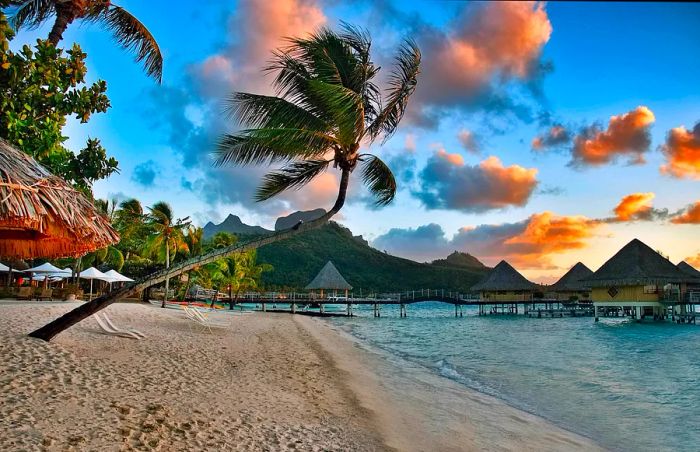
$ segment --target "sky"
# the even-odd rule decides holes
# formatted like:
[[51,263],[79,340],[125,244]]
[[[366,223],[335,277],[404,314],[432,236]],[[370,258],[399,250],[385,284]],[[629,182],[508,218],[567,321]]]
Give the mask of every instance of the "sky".
[[[427,262],[457,250],[471,253],[490,266],[505,258],[530,279],[551,283],[579,260],[594,270],[626,243],[637,237],[675,262],[685,259],[700,266],[700,124],[699,59],[694,57],[700,37],[700,4],[666,3],[612,3],[339,1],[335,0],[207,1],[205,9],[197,2],[123,0],[117,3],[139,18],[155,35],[165,59],[162,85],[146,77],[131,55],[115,46],[109,34],[97,26],[71,26],[64,36],[64,43],[78,42],[87,54],[88,80],[106,79],[112,108],[83,125],[72,121],[66,129],[71,149],[80,150],[87,137],[97,137],[120,164],[120,173],[94,185],[95,195],[104,198],[139,198],[146,206],[161,200],[171,203],[179,217],[190,216],[196,224],[219,223],[231,212],[247,223],[272,227],[276,218],[300,209],[329,208],[335,199],[338,177],[331,169],[305,188],[259,204],[252,197],[267,168],[213,167],[211,154],[220,135],[238,127],[222,110],[226,97],[236,91],[271,94],[270,79],[260,71],[287,36],[304,36],[322,26],[338,29],[342,21],[365,28],[373,38],[373,60],[388,74],[396,50],[404,38],[414,38],[422,52],[422,68],[417,88],[398,132],[386,143],[371,147],[395,172],[400,191],[392,204],[379,210],[372,206],[358,176],[352,177],[349,200],[337,220],[387,253]],[[17,47],[49,32],[47,27],[19,34],[12,45]]]

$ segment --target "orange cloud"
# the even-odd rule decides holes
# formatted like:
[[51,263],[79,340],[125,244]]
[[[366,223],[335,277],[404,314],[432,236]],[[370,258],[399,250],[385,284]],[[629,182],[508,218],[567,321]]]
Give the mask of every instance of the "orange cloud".
[[232,37],[232,44],[219,53],[209,56],[200,66],[197,71],[201,87],[205,94],[217,97],[234,89],[238,91],[250,91],[271,94],[270,81],[260,74],[261,69],[268,64],[272,51],[285,45],[287,37],[302,37],[327,23],[327,19],[317,1],[313,0],[277,0],[275,1],[248,1],[240,2],[240,6],[229,27],[229,31]]
[[697,256],[686,257],[688,258],[684,259],[687,263],[696,268],[700,268],[700,254],[695,255]]
[[547,147],[551,147],[565,144],[569,142],[571,138],[567,129],[560,125],[554,125],[543,135],[533,138],[531,145],[534,150],[541,150]]
[[678,224],[700,224],[700,201],[699,201],[687,207],[685,211],[676,216],[671,219],[671,223]]
[[420,182],[420,191],[412,193],[428,208],[453,209],[474,212],[505,208],[509,206],[521,206],[526,204],[537,184],[537,169],[513,165],[506,167],[496,156],[491,156],[475,166],[465,164],[461,155],[449,153],[440,148],[428,161],[421,173]]
[[613,209],[616,216],[613,220],[622,222],[640,220],[647,220],[651,218],[652,210],[653,209],[652,202],[655,196],[654,192],[649,192],[645,193],[635,193],[624,196],[618,205]]
[[583,216],[560,216],[548,211],[532,215],[523,232],[504,241],[506,256],[514,265],[524,268],[552,268],[551,256],[587,247],[587,239],[593,237],[595,230],[603,223]]
[[459,141],[462,145],[465,150],[472,153],[479,153],[480,149],[479,143],[475,134],[469,130],[463,129],[458,133],[457,137]]
[[666,155],[667,163],[660,168],[661,172],[677,178],[683,178],[700,179],[700,122],[695,125],[692,131],[688,130],[683,126],[672,129],[668,134],[665,144],[661,146],[662,152]]
[[423,53],[426,57],[426,65],[432,69],[424,73],[418,88],[417,96],[424,102],[454,105],[473,98],[492,82],[493,77],[528,79],[536,72],[537,61],[552,32],[552,27],[542,2],[487,2],[468,7],[456,20],[447,36],[436,30],[426,41]]
[[651,142],[649,129],[655,120],[653,112],[645,106],[640,106],[627,113],[611,117],[607,128],[604,132],[595,125],[587,128],[575,137],[574,141],[572,165],[600,165],[611,162],[621,156],[628,156],[631,164],[639,164],[644,163],[644,152],[648,151]]

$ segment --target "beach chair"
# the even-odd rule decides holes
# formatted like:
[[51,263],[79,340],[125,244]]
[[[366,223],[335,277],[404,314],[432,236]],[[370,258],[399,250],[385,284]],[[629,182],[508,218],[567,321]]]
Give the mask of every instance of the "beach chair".
[[207,329],[213,335],[211,328],[224,328],[230,325],[211,320],[204,316],[200,311],[193,307],[183,306],[183,311],[188,319],[200,326]]
[[43,288],[40,293],[36,296],[37,300],[46,300],[53,301],[53,289],[49,288]]
[[17,300],[31,300],[33,297],[33,288],[28,286],[22,286],[24,287],[20,287],[16,296]]
[[105,334],[110,335],[129,338],[138,340],[142,338],[134,333],[123,331],[115,330],[113,329],[103,321],[103,320],[97,313],[92,315],[92,316],[100,328]]
[[[130,333],[134,334],[142,338],[146,338],[145,334],[135,329],[131,328],[122,329],[117,327],[111,320],[108,316],[106,312],[102,312],[102,316],[106,324],[113,330],[117,332]],[[99,315],[100,314],[94,314]]]

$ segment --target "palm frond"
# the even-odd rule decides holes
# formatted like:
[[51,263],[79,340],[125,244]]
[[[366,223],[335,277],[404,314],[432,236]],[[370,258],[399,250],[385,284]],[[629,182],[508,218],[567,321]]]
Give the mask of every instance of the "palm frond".
[[362,156],[363,161],[362,174],[362,178],[363,182],[368,188],[376,200],[375,203],[378,206],[383,206],[388,204],[394,199],[397,187],[394,176],[390,168],[380,159],[374,155],[366,154]]
[[155,79],[160,83],[162,79],[163,59],[158,45],[155,39],[148,29],[135,17],[123,8],[111,4],[107,9],[99,8],[93,9],[86,16],[84,20],[103,23],[113,34],[115,39],[122,48],[135,53],[137,62],[142,62],[147,74]]
[[419,49],[413,40],[406,40],[395,58],[395,66],[389,79],[390,88],[386,103],[375,120],[367,129],[373,141],[380,133],[384,135],[384,142],[393,135],[406,110],[408,100],[415,90],[420,69],[421,54]]
[[326,153],[328,149],[336,143],[335,139],[325,134],[303,129],[270,128],[245,130],[235,134],[225,134],[218,144],[217,149],[214,153],[216,157],[215,162],[217,166],[228,164],[242,165],[286,162],[296,159],[306,159],[319,157]]
[[5,2],[8,4],[2,7],[14,6],[17,9],[12,10],[9,15],[9,24],[16,30],[21,28],[36,29],[47,20],[51,15],[55,13],[55,2],[52,0],[34,0],[20,1],[13,0]]
[[364,116],[363,109],[364,105],[362,97],[357,93],[341,85],[336,85],[312,79],[309,83],[309,90],[310,96],[315,104],[320,106],[333,120],[333,124],[337,126],[337,138],[340,143],[346,145],[354,143],[358,137],[362,136],[364,129]]
[[330,162],[329,160],[307,160],[305,161],[295,162],[277,172],[270,173],[265,176],[262,184],[257,191],[255,197],[256,201],[264,201],[286,190],[293,188],[299,189],[308,183],[319,174],[326,170]]
[[148,209],[151,215],[157,222],[163,224],[167,224],[172,223],[174,218],[172,208],[167,202],[161,201],[156,203]]
[[237,119],[239,123],[249,128],[288,128],[313,130],[324,133],[329,127],[326,122],[311,112],[283,98],[248,93],[236,92],[229,97],[226,109],[227,113]]

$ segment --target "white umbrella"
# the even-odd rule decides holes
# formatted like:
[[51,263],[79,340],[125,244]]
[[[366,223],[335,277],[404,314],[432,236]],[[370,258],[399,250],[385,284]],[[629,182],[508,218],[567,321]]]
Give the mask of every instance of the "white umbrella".
[[90,292],[89,301],[92,297],[93,287],[93,280],[96,279],[109,282],[113,280],[104,273],[100,271],[93,267],[90,267],[79,274],[80,278],[86,279],[90,279]]
[[7,272],[9,271],[9,267],[4,265],[5,264],[0,263],[0,272]]
[[63,270],[47,262],[39,266],[32,268],[26,270],[26,272],[30,272],[38,274],[59,274],[64,272]]
[[117,271],[113,269],[106,272],[104,274],[111,278],[113,282],[133,282],[134,280],[123,275],[117,272]]

